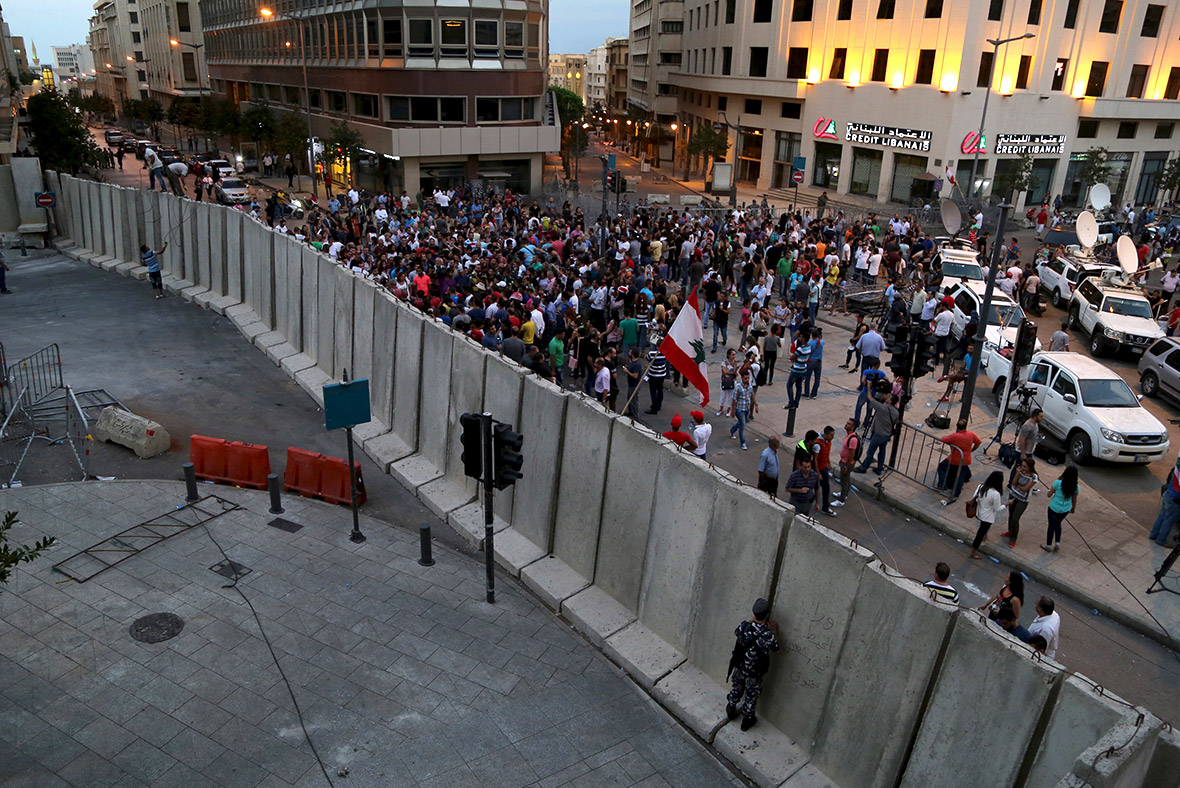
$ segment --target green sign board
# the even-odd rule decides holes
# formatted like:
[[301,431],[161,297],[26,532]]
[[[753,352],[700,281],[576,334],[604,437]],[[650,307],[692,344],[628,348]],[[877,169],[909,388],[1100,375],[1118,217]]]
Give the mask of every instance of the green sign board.
[[343,428],[348,428],[369,422],[371,418],[369,383],[368,379],[359,379],[348,382],[323,385],[325,424],[328,431]]

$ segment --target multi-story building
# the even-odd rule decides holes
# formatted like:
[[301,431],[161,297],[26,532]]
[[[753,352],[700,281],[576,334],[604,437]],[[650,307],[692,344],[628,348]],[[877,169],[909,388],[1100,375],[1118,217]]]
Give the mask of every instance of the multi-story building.
[[608,37],[603,45],[593,49],[586,55],[586,67],[584,73],[584,91],[583,98],[587,111],[593,110],[596,106],[604,108],[608,105],[607,92],[607,66],[608,44],[616,39],[612,37]]
[[[806,183],[836,193],[849,193],[906,203],[938,193],[948,197],[970,187],[972,162],[978,150],[977,185],[985,195],[1008,178],[1024,154],[1033,158],[1033,185],[1017,196],[1021,202],[1061,194],[1070,205],[1084,200],[1088,185],[1080,178],[1088,149],[1102,146],[1109,151],[1110,183],[1116,200],[1144,203],[1157,199],[1156,177],[1176,147],[1173,137],[1180,114],[1180,7],[1137,0],[992,0],[953,4],[939,0],[685,0],[682,65],[678,74],[680,135],[702,123],[728,125],[738,179],[763,189],[789,186],[795,156],[803,157]],[[990,98],[982,140],[978,131],[988,91]],[[996,48],[987,41],[1022,37]]]
[[586,67],[586,56],[579,54],[550,54],[548,58],[549,86],[562,88],[573,92],[581,98],[584,94],[584,74]]
[[139,8],[150,95],[166,106],[176,97],[197,97],[208,89],[207,71],[202,60],[203,42],[200,8],[195,0],[139,0]]
[[[13,153],[17,151],[18,131],[14,118],[19,97],[8,90],[0,91],[0,164],[6,164]],[[0,74],[7,84],[9,75],[16,77],[19,72],[15,40],[11,35],[8,23],[4,21],[0,9]]]
[[15,59],[15,65],[19,73],[31,72],[31,68],[23,37],[14,35],[11,39],[11,51]]
[[647,116],[648,120],[668,124],[674,120],[677,109],[677,88],[674,75],[681,70],[685,0],[632,0],[630,8],[630,53],[628,102]]
[[609,114],[620,115],[626,114],[629,82],[629,62],[630,58],[629,41],[621,38],[611,40],[606,44],[607,54],[607,97],[606,108]]
[[[524,192],[540,191],[544,153],[559,150],[560,132],[546,87],[548,0],[532,0],[496,7],[448,5],[443,2],[362,8],[299,0],[286,0],[263,10],[255,0],[221,0],[204,4],[205,52],[214,93],[243,104],[266,102],[272,107],[299,113],[308,101],[315,137],[330,137],[333,124],[343,120],[363,137],[367,157],[353,163],[351,177],[362,186],[414,192],[478,179]],[[304,61],[309,92],[304,93]]]
[[95,70],[91,50],[86,45],[74,44],[67,46],[56,46],[52,47],[55,74],[60,82],[68,80],[77,80],[89,75]]
[[96,92],[111,98],[120,111],[127,100],[147,98],[150,90],[147,68],[150,64],[145,53],[144,35],[138,5],[132,0],[96,0],[93,6],[95,14],[89,19],[90,29],[87,41],[95,64],[96,76]]

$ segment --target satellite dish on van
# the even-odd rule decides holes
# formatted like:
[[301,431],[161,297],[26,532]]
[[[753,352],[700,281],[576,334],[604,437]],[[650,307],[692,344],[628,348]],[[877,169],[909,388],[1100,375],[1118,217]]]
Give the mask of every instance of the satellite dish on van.
[[1098,211],[1102,211],[1109,207],[1111,203],[1111,193],[1109,187],[1104,183],[1097,183],[1090,189],[1089,200],[1091,207]]
[[1080,243],[1087,250],[1093,247],[1097,241],[1099,230],[1098,224],[1094,215],[1088,211],[1083,211],[1077,218],[1075,225],[1075,230]]
[[958,206],[952,199],[946,198],[940,199],[940,215],[943,226],[949,235],[953,236],[957,234],[961,228],[962,224],[962,216]]
[[1139,263],[1137,250],[1131,238],[1126,235],[1121,235],[1116,242],[1116,251],[1119,263],[1125,273],[1129,275],[1137,271]]

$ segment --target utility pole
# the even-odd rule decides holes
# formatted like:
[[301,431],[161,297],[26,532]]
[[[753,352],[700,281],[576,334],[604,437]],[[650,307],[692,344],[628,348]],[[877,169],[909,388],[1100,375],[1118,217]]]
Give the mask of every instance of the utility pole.
[[986,338],[986,329],[990,312],[997,274],[1000,267],[1002,250],[1007,217],[1013,206],[1007,203],[1000,204],[1000,214],[997,225],[996,237],[993,246],[993,253],[976,334],[974,339],[976,349],[972,356],[971,370],[967,373],[959,419],[969,419],[971,407],[981,363],[982,352]]

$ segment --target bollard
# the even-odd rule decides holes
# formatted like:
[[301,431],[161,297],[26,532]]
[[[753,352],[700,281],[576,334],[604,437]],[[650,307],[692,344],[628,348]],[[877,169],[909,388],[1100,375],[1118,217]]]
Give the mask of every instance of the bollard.
[[281,505],[281,489],[278,474],[272,473],[267,477],[271,503],[269,512],[273,514],[281,514],[285,511]]
[[788,437],[794,437],[795,421],[797,408],[792,407],[788,409],[788,417],[785,431],[783,434]]
[[193,463],[189,462],[182,465],[184,473],[187,491],[186,502],[191,503],[198,501],[200,497],[197,490],[197,483],[195,475],[195,471]]
[[430,524],[421,524],[419,528],[420,540],[420,558],[418,563],[423,566],[431,566],[435,563],[432,557],[431,528]]
[[22,234],[20,239],[21,257],[28,257],[27,249],[27,245],[26,240]]

